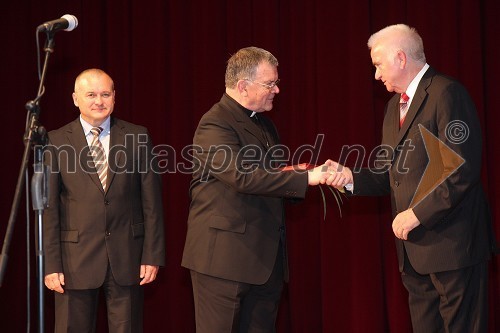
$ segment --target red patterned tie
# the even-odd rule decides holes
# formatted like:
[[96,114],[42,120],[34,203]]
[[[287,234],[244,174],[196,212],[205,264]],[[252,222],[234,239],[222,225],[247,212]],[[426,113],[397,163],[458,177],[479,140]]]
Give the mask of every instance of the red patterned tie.
[[408,103],[409,97],[406,93],[402,93],[400,99],[399,105],[400,109],[400,116],[399,127],[401,128],[404,122],[408,109]]

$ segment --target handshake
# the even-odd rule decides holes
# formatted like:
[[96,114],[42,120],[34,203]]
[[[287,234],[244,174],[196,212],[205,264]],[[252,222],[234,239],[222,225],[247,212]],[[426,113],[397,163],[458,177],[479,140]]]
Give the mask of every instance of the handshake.
[[352,173],[350,169],[336,162],[331,160],[327,160],[324,164],[313,168],[314,169],[309,170],[308,177],[308,184],[312,186],[321,184],[325,184],[333,187],[341,191],[343,190],[345,186],[349,184],[353,184],[353,177]]

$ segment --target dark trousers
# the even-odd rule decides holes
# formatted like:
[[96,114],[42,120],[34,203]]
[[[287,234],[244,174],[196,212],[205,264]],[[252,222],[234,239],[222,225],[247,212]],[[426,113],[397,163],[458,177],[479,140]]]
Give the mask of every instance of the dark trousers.
[[63,294],[55,293],[55,333],[88,333],[95,332],[96,317],[99,297],[99,290],[103,291],[106,301],[109,333],[139,333],[143,332],[143,287],[138,285],[130,286],[121,286],[116,284],[109,266],[106,278],[101,288],[84,290],[65,289]]
[[255,285],[222,279],[191,271],[195,309],[196,333],[268,333],[275,332],[275,324],[278,308],[283,286],[283,261],[281,255],[278,255],[273,271],[268,281],[262,285]]
[[409,305],[413,329],[413,333],[439,333],[443,332],[464,333],[482,333],[487,332],[488,313],[487,298],[488,283],[487,262],[482,262],[476,265],[452,271],[448,271],[423,275],[417,273],[405,258],[405,268],[402,274],[402,281],[409,294]]

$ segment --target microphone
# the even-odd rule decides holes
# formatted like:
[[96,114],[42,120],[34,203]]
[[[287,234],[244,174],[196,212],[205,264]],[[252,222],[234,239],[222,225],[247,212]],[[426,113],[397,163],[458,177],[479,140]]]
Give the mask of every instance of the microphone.
[[78,25],[78,19],[73,15],[67,14],[58,19],[46,22],[38,26],[37,30],[44,32],[50,32],[54,33],[60,30],[71,31],[75,29]]

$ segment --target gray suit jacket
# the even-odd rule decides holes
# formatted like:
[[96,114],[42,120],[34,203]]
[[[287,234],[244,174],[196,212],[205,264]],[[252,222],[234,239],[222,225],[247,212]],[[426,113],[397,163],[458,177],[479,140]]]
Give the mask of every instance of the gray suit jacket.
[[115,279],[119,285],[131,285],[139,283],[140,264],[164,265],[165,250],[160,175],[153,169],[150,138],[145,128],[112,117],[108,162],[109,166],[107,188],[104,192],[91,158],[88,154],[89,148],[79,119],[49,133],[49,144],[46,150],[46,162],[52,169],[49,181],[50,196],[49,207],[44,213],[44,228],[45,274],[64,272],[66,288],[73,289],[89,289],[98,288],[104,280],[109,261]]
[[[388,162],[385,172],[377,173],[364,169],[354,175],[354,194],[367,195],[391,194],[393,217],[409,208],[429,161],[425,144],[418,125],[421,125],[466,161],[457,170],[448,177],[441,176],[450,166],[449,158],[440,158],[435,169],[429,169],[424,181],[432,180],[436,186],[434,190],[422,197],[413,204],[413,210],[421,224],[410,233],[407,241],[396,239],[399,267],[402,272],[404,260],[404,248],[412,265],[418,273],[425,274],[458,269],[484,261],[489,257],[494,244],[488,207],[480,180],[482,140],[480,125],[473,102],[464,87],[456,81],[429,68],[421,80],[412,101],[403,126],[399,130],[399,94],[394,96],[386,106],[383,128],[382,145],[386,145],[386,152],[381,159]],[[464,140],[460,140],[459,132],[452,132],[453,126],[459,126],[467,136]]]
[[193,174],[190,189],[191,204],[189,213],[187,234],[182,262],[183,266],[201,273],[230,280],[254,284],[262,284],[267,281],[272,271],[277,255],[280,236],[284,241],[283,198],[304,198],[308,183],[306,173],[280,172],[272,168],[270,153],[273,149],[279,142],[275,127],[265,116],[258,115],[268,135],[264,135],[258,125],[254,123],[242,106],[225,94],[202,118],[194,135]]

